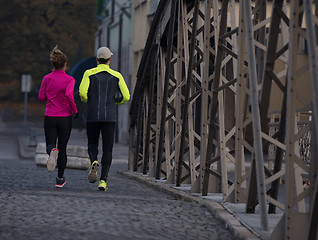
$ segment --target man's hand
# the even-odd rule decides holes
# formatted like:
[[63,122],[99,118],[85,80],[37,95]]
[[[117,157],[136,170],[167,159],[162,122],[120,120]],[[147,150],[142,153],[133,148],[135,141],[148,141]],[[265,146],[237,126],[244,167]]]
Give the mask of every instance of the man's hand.
[[79,115],[78,111],[77,113],[74,114],[74,119],[77,119]]

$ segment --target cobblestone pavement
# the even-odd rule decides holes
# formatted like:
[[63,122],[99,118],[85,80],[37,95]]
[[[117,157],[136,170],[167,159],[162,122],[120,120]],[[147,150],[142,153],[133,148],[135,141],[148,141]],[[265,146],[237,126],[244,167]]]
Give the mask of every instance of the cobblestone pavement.
[[37,168],[32,160],[19,160],[14,153],[15,149],[15,140],[6,136],[1,135],[0,140],[0,190],[0,239],[30,239],[34,240],[43,239],[159,239],[234,239],[228,229],[205,208],[199,204],[176,199],[162,192],[158,191],[136,181],[118,174],[118,170],[127,170],[127,164],[113,162],[111,169],[108,184],[109,188],[108,192],[98,192],[96,184],[90,184],[87,179],[87,171],[66,169],[65,174],[67,182],[64,188],[58,189],[54,187],[56,172],[49,173],[46,168]]

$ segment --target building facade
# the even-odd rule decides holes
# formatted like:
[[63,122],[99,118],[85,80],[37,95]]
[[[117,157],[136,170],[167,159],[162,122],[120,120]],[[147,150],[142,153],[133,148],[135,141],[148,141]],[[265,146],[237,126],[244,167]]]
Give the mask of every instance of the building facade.
[[[120,72],[123,76],[132,95],[134,90],[136,79],[136,75],[148,35],[152,17],[155,12],[160,0],[106,0],[98,1],[98,16],[100,23],[95,38],[95,53],[100,46],[108,46],[114,54],[111,61],[110,67],[115,70]],[[118,107],[118,120],[116,136],[117,141],[121,143],[127,143],[129,138],[129,103]]]
[[[132,93],[131,85],[132,67],[131,61],[132,51],[132,19],[131,2],[124,0],[108,0],[99,2],[99,9],[98,11],[100,23],[95,38],[95,53],[99,47],[106,46],[110,48],[114,55],[112,57],[110,67],[122,74],[131,93]],[[128,129],[129,121],[128,117],[129,105],[129,101],[126,105],[117,106],[118,116],[116,132],[116,141],[125,144],[128,142]]]

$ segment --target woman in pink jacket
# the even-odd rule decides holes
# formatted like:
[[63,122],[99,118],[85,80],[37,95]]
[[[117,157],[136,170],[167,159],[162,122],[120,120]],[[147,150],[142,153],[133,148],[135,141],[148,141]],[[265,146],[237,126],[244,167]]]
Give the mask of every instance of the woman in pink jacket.
[[[65,73],[65,71],[67,64],[67,60],[65,54],[56,47],[50,52],[50,60],[54,68],[52,72],[44,76],[38,95],[40,101],[47,101],[44,120],[44,127],[46,143],[46,150],[49,155],[47,166],[48,171],[54,171],[57,163],[58,169],[58,175],[56,178],[56,187],[63,187],[66,182],[64,176],[64,172],[67,161],[66,148],[71,133],[72,125],[72,114],[74,113],[76,119],[78,115],[78,111],[74,101],[73,91],[75,82],[74,78]],[[58,141],[58,146],[56,147],[57,139]]]

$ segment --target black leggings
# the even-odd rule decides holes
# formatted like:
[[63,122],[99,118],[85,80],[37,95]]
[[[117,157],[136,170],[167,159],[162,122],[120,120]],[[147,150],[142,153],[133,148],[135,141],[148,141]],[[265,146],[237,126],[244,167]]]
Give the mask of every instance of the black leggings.
[[88,152],[91,162],[97,160],[98,152],[99,137],[101,131],[102,137],[102,147],[103,153],[102,157],[101,162],[102,167],[100,180],[107,180],[108,174],[112,161],[112,153],[114,137],[115,129],[115,122],[86,122],[86,126],[88,141]]
[[57,162],[58,170],[58,177],[61,178],[63,177],[67,162],[66,148],[70,137],[72,126],[72,116],[66,117],[55,117],[45,116],[44,121],[44,127],[46,143],[46,150],[49,155],[51,150],[56,147],[56,143],[58,139],[58,145],[57,147],[59,151]]

